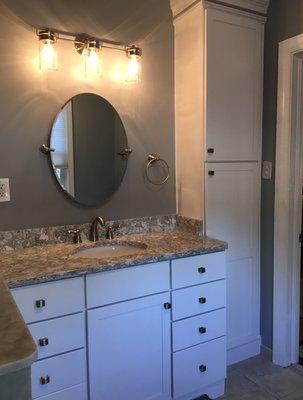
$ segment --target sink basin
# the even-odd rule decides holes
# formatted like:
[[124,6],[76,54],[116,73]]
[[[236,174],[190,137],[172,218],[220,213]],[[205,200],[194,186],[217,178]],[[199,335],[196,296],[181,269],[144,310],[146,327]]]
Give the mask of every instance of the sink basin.
[[104,258],[118,256],[122,256],[134,254],[141,250],[141,251],[147,248],[147,246],[143,244],[133,243],[135,244],[129,244],[117,243],[115,244],[109,244],[97,246],[80,250],[72,256],[75,258]]

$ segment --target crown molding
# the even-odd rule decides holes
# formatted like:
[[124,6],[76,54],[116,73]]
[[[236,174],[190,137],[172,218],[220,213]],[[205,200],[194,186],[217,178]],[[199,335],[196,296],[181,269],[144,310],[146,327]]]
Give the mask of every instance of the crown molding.
[[200,0],[170,0],[170,4],[173,15],[173,17],[177,16],[178,15],[189,8],[195,4],[199,2],[203,2]]
[[[268,7],[271,0],[208,0],[211,2],[222,4],[228,6],[237,7],[254,12],[263,14],[267,14]],[[170,0],[170,4],[172,12],[174,17],[196,4],[199,3],[203,4],[204,0]]]
[[268,7],[270,2],[270,0],[219,0],[221,1],[227,5],[235,6],[256,12],[264,14],[267,14]]

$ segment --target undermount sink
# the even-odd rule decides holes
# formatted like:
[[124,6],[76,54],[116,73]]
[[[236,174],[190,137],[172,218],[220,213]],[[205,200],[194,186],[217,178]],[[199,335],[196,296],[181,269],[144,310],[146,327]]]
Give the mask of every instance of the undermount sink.
[[112,244],[107,244],[93,247],[80,250],[73,254],[73,258],[103,258],[117,256],[124,256],[134,254],[141,250],[141,251],[147,248],[147,246],[143,244],[139,243],[130,244],[122,243],[115,243],[117,244],[110,243]]

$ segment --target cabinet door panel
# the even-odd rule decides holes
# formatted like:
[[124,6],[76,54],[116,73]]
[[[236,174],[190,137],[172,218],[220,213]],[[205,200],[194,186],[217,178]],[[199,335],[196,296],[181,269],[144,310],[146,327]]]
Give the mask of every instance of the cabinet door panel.
[[161,294],[88,311],[89,358],[90,382],[90,400],[114,400],[126,398],[134,400],[165,400],[170,398],[170,311],[164,309],[164,303],[169,301],[169,294]]
[[213,148],[215,153],[206,153],[206,160],[211,161],[245,161],[258,160],[260,156],[260,149],[262,101],[263,23],[253,18],[239,15],[230,11],[207,9],[207,35],[206,39],[207,57],[206,126],[206,149]]
[[[228,249],[226,253],[227,261],[251,257],[258,247],[259,239],[259,214],[260,190],[259,167],[258,163],[215,163],[213,164],[208,164],[206,170],[206,230],[208,236],[214,237],[228,242]],[[213,171],[214,175],[208,175],[209,171]]]
[[[260,188],[259,167],[258,163],[214,163],[207,166],[206,179],[206,229],[207,235],[216,237],[228,242],[228,248],[226,252],[227,264],[226,268],[227,274],[227,337],[228,349],[232,349],[236,355],[236,348],[259,339],[260,291],[259,230],[260,206]],[[214,171],[214,175],[207,175],[210,170]],[[241,358],[241,350],[237,353]]]

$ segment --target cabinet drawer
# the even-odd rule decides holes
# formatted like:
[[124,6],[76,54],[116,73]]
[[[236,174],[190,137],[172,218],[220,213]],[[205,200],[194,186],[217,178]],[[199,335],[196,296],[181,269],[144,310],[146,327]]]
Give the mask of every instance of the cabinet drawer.
[[72,279],[64,280],[54,282],[50,282],[36,285],[18,288],[12,290],[12,294],[17,304],[26,323],[28,323],[64,315],[82,311],[84,308],[84,283],[83,278],[76,278]]
[[179,321],[173,323],[173,351],[176,351],[184,349],[226,335],[226,309],[221,309],[215,311]]
[[154,294],[167,291],[169,290],[169,262],[160,262],[112,271],[104,272],[87,276],[87,307],[91,308],[135,298],[151,294]]
[[219,253],[205,254],[207,255],[196,256],[174,260],[172,262],[172,288],[175,289],[209,282],[226,278],[225,257],[225,252],[217,252]]
[[[86,382],[86,369],[85,350],[77,350],[77,351],[36,362],[32,366],[32,396],[35,398],[62,390]],[[50,382],[42,384],[41,378],[47,379]]]
[[85,326],[83,313],[81,313],[46,321],[30,324],[28,327],[37,345],[38,351],[38,359],[48,357],[80,348],[85,346]]
[[172,308],[173,320],[176,320],[218,309],[226,306],[226,281],[222,280],[184,289],[178,290],[172,293]]
[[[173,376],[174,398],[178,398],[189,393],[201,390],[201,394],[203,394],[203,387],[210,385],[225,379],[226,377],[226,338],[221,338],[178,352],[173,354]],[[207,369],[204,371],[204,366]]]
[[82,383],[84,384],[77,385],[73,387],[66,389],[44,396],[40,397],[39,400],[87,400],[87,387],[86,383]]

